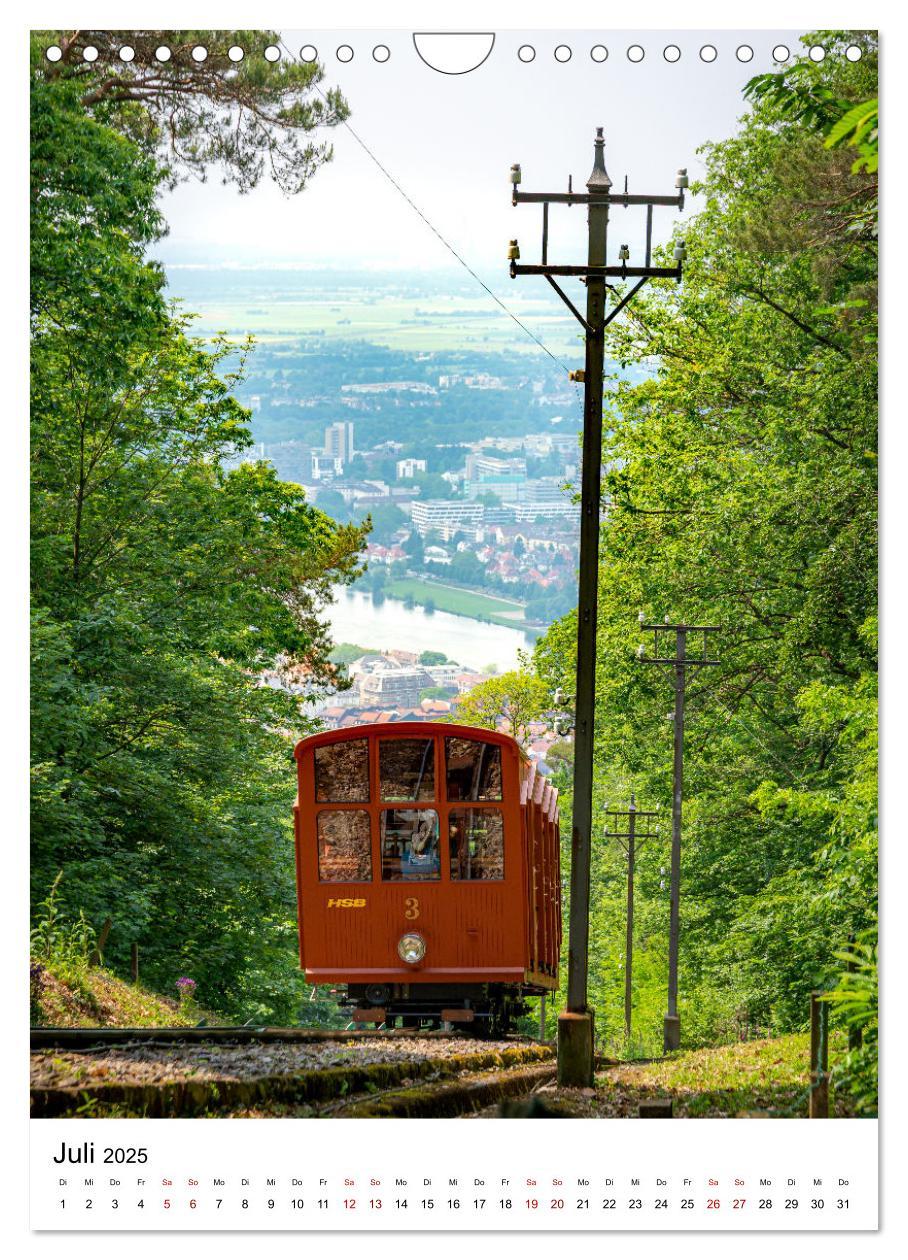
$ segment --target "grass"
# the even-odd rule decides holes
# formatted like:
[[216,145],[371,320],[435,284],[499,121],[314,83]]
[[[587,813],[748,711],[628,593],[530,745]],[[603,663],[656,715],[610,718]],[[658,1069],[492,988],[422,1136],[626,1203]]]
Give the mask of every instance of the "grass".
[[525,617],[525,608],[516,602],[479,593],[425,579],[413,578],[399,578],[387,583],[382,590],[387,597],[404,600],[408,597],[418,604],[424,605],[429,601],[433,602],[437,610],[488,621],[513,628],[518,627]]
[[75,973],[68,969],[64,976],[45,963],[41,991],[33,1005],[32,1022],[37,1025],[56,1027],[183,1027],[196,1025],[206,1015],[210,1022],[222,1022],[195,1006],[181,1006],[177,1000],[155,993],[141,985],[128,983],[104,968],[86,966]]
[[[808,1104],[806,1094],[809,1081],[809,1035],[797,1033],[770,1039],[752,1041],[679,1053],[650,1063],[610,1065],[597,1072],[594,1091],[557,1090],[557,1104],[573,1115],[609,1117],[636,1116],[640,1102],[656,1098],[672,1098],[674,1117],[705,1118],[760,1116],[771,1118],[806,1117]],[[830,1036],[829,1060],[831,1069],[844,1058],[847,1048],[847,1034],[835,1030]],[[850,1099],[844,1095],[834,1096],[830,1090],[830,1115],[840,1117],[855,1114]]]

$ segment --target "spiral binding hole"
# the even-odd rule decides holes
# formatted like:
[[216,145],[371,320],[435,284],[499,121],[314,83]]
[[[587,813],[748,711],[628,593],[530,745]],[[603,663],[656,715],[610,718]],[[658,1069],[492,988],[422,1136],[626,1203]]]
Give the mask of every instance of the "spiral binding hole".
[[[572,46],[560,43],[553,50],[554,59],[564,65],[573,58]],[[814,44],[806,51],[810,61],[819,64],[827,58],[828,50],[824,45]],[[524,43],[517,50],[517,59],[528,65],[536,59],[536,47]],[[627,59],[637,65],[645,59],[646,51],[640,44],[632,44],[626,48]],[[791,59],[791,51],[787,45],[779,44],[772,48],[773,62],[783,64]],[[590,47],[590,59],[600,65],[607,60],[609,53],[605,45],[597,44]],[[699,49],[699,58],[707,64],[718,60],[718,50],[714,45],[706,44]],[[739,62],[748,63],[755,58],[755,49],[744,43],[736,48],[735,55]],[[678,45],[670,44],[663,49],[663,60],[673,64],[681,60],[682,52]],[[53,44],[45,47],[44,56],[49,63],[59,63],[63,57],[63,50],[59,45]],[[312,45],[304,45],[300,50],[299,59],[308,65],[318,59],[318,49]],[[391,55],[388,45],[378,44],[372,48],[372,58],[379,63],[387,62]],[[856,43],[845,48],[844,58],[852,64],[862,59],[864,50]],[[341,44],[336,51],[337,60],[346,64],[354,59],[355,49],[347,44]],[[87,44],[81,51],[82,61],[92,64],[100,58],[99,48]],[[115,54],[121,62],[131,63],[137,54],[131,45],[122,45]],[[246,53],[242,46],[234,45],[227,50],[227,56],[234,65],[244,60]],[[200,44],[191,49],[190,56],[198,65],[209,58],[209,50]],[[165,64],[172,60],[173,52],[169,46],[161,45],[155,51],[155,60]],[[268,62],[275,63],[281,59],[281,49],[270,44],[262,53]]]

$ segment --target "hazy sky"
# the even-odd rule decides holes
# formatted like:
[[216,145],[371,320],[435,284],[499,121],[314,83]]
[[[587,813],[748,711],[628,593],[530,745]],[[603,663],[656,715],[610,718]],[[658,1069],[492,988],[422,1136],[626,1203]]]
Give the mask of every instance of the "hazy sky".
[[[285,48],[298,56],[302,45],[313,44],[326,71],[324,83],[339,86],[351,104],[351,125],[444,236],[484,275],[500,274],[506,286],[505,253],[509,237],[519,237],[524,261],[537,261],[541,208],[510,205],[509,167],[517,160],[523,165],[523,190],[566,190],[568,173],[581,189],[591,170],[595,126],[605,126],[607,168],[617,188],[627,173],[631,192],[672,193],[676,168],[686,165],[693,180],[703,169],[695,151],[704,141],[730,135],[744,107],[740,90],[751,76],[774,68],[771,51],[779,43],[800,50],[798,31],[628,32],[502,32],[484,64],[463,76],[438,73],[419,59],[409,31],[285,31]],[[287,199],[268,181],[244,197],[217,181],[184,184],[163,199],[171,234],[154,249],[166,264],[268,265],[435,268],[450,266],[452,258],[344,127],[330,132],[336,155],[301,195]],[[551,211],[550,260],[582,261],[586,214],[580,206]],[[633,250],[642,241],[643,219],[640,210],[613,211],[612,247],[626,240]],[[657,210],[656,237],[668,235],[677,212]],[[668,43],[681,48],[681,60],[670,65],[661,52]],[[644,47],[644,61],[634,65],[625,53],[632,43]],[[526,65],[516,57],[520,45],[533,45],[536,59]],[[558,43],[571,46],[571,60],[560,64],[552,53]],[[353,61],[342,65],[335,52],[342,43],[353,47]],[[593,45],[607,46],[608,58],[598,65],[589,56]],[[751,45],[755,55],[747,65],[735,57],[739,45]],[[378,43],[390,48],[390,59],[381,65],[371,54]],[[710,65],[699,58],[702,45],[713,45],[719,54]]]

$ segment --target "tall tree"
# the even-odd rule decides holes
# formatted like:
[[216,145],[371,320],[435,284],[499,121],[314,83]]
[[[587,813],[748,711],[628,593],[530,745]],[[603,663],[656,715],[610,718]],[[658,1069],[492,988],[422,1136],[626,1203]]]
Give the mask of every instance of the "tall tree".
[[[49,68],[40,39],[35,42],[32,83],[32,276],[33,880],[37,901],[62,870],[61,894],[97,925],[110,915],[114,924],[105,957],[125,968],[132,940],[141,942],[146,978],[166,989],[182,973],[197,979],[200,1000],[224,1011],[264,1018],[292,1018],[297,979],[291,828],[293,790],[292,735],[308,729],[295,698],[258,685],[259,670],[279,657],[303,665],[313,684],[333,676],[323,612],[333,585],[356,577],[363,530],[336,524],[262,463],[227,471],[223,456],[250,443],[248,415],[232,396],[248,351],[193,338],[190,321],[167,308],[161,271],[146,255],[164,229],[155,197],[173,168],[161,162],[145,103],[116,96],[107,79],[123,72],[95,64],[84,74],[70,42],[62,70]],[[169,89],[162,79],[154,108],[165,108]],[[234,157],[251,180],[256,173],[239,151]],[[261,90],[264,110],[273,96],[267,83]]]
[[[652,286],[611,329],[610,354],[620,365],[650,364],[645,381],[613,380],[605,432],[597,717],[598,804],[634,789],[650,804],[671,800],[670,690],[664,677],[636,665],[637,615],[719,625],[720,667],[700,675],[690,687],[683,859],[681,973],[682,1027],[696,1039],[734,1035],[738,1026],[789,1029],[803,1023],[807,991],[831,980],[842,943],[873,924],[875,915],[876,427],[876,177],[845,148],[827,147],[824,133],[791,116],[771,92],[761,94],[732,139],[704,146],[703,209],[683,227],[689,254],[683,286]],[[594,1005],[618,1026],[623,922],[621,856],[599,847],[594,869]],[[654,1039],[662,1013],[667,902],[659,870],[666,853],[652,843],[642,860],[639,919],[642,939],[637,995]],[[844,103],[867,101],[876,91],[875,41],[869,35],[825,34],[830,55],[820,66],[803,57],[797,79]],[[535,665],[550,685],[572,689],[574,614],[539,641]],[[854,65],[843,56],[845,44],[858,42],[865,55]]]

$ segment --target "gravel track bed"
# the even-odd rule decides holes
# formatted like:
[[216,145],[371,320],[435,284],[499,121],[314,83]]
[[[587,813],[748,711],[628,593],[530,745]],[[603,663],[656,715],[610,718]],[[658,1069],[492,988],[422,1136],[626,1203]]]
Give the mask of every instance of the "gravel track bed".
[[514,1041],[478,1041],[461,1037],[446,1039],[413,1037],[405,1040],[369,1039],[322,1043],[269,1043],[230,1045],[123,1046],[90,1053],[74,1053],[63,1050],[36,1051],[31,1056],[31,1084],[34,1089],[89,1088],[107,1084],[153,1085],[181,1081],[250,1081],[262,1077],[285,1076],[331,1068],[360,1067],[428,1059],[439,1060],[473,1054],[514,1050]]

